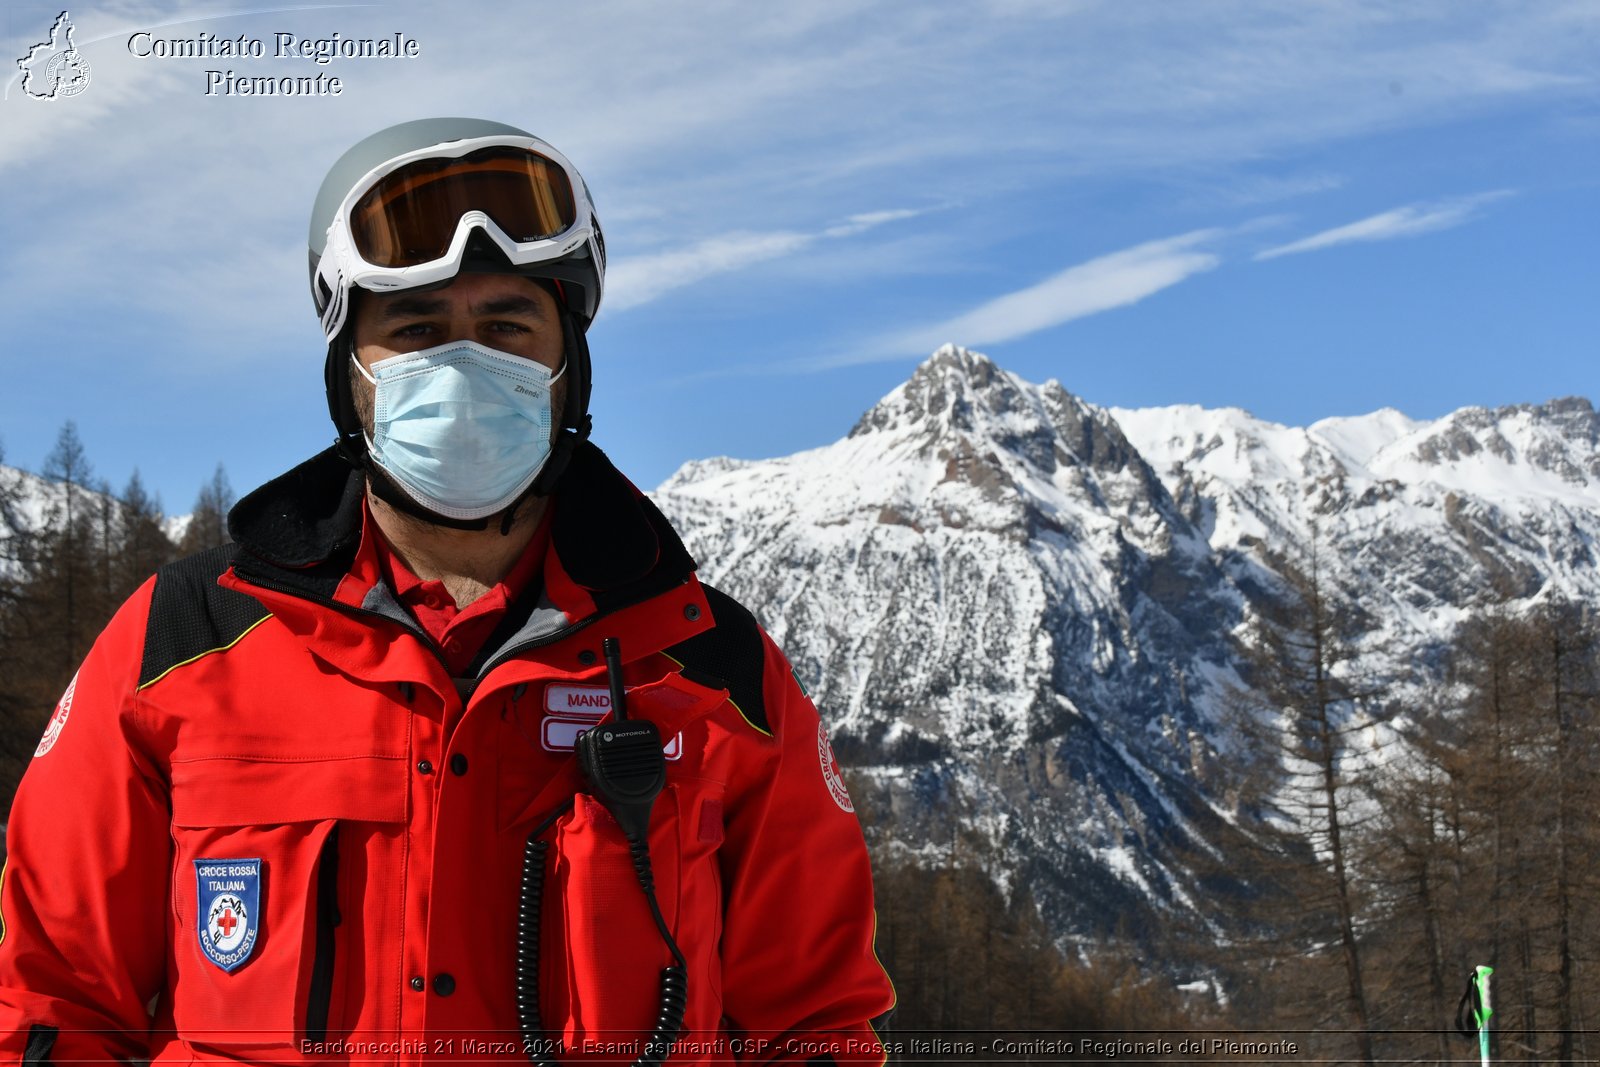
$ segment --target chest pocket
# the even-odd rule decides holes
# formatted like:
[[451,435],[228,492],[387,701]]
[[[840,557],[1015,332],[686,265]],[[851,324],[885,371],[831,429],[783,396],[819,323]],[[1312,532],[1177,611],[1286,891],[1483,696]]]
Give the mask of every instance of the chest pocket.
[[407,764],[400,758],[366,757],[298,761],[216,758],[174,764],[172,771],[172,832],[175,845],[172,878],[172,1010],[177,1034],[192,1045],[225,1049],[298,1048],[303,1040],[320,1041],[336,1035],[350,982],[340,980],[371,966],[367,948],[392,933],[367,922],[343,922],[345,915],[399,915],[398,902],[386,908],[386,896],[400,892],[399,845],[406,819]]
[[[500,827],[521,857],[526,834],[566,801],[572,804],[542,836],[550,843],[540,891],[540,1012],[546,1033],[607,1044],[642,1041],[656,1017],[661,995],[661,969],[673,961],[638,882],[624,834],[575,766],[574,747],[578,733],[609,719],[610,701],[603,686],[557,682],[506,715],[499,755]],[[664,921],[688,962],[688,1005],[684,1023],[688,1030],[715,1033],[722,1013],[719,950],[723,901],[717,853],[723,838],[723,783],[708,758],[718,746],[706,720],[726,703],[727,693],[695,684],[675,673],[628,690],[629,716],[654,722],[664,741],[668,783],[651,809],[649,840],[655,895]]]
[[[551,845],[541,900],[543,914],[540,931],[541,1017],[547,1034],[564,1034],[578,1046],[642,1042],[659,1015],[662,969],[674,962],[651,914],[630,859],[628,843],[611,815],[596,798],[580,792],[549,834]],[[648,834],[655,896],[665,924],[687,959],[689,1008],[684,1022],[687,1029],[714,1032],[720,1013],[720,984],[715,961],[721,926],[720,882],[704,883],[715,876],[716,864],[699,849],[685,849],[685,812],[699,810],[702,783],[669,783],[655,801]]]

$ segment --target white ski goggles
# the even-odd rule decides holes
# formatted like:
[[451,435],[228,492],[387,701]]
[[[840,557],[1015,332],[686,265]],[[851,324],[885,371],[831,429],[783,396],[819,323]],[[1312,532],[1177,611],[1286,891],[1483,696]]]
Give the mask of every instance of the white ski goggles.
[[359,180],[335,213],[318,268],[318,286],[326,286],[327,305],[323,312],[323,327],[330,337],[337,333],[348,313],[348,290],[353,285],[379,292],[424,286],[453,278],[459,269],[472,229],[480,230],[518,267],[558,261],[591,239],[593,211],[583,178],[561,154],[538,138],[494,136],[438,144],[389,160]]

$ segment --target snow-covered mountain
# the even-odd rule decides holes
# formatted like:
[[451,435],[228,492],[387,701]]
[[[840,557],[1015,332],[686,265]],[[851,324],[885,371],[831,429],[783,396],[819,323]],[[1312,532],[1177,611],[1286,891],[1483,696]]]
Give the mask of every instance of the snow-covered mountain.
[[1600,590],[1593,551],[1600,528],[1600,419],[1587,399],[1570,398],[1539,405],[1464,409],[1432,422],[1418,422],[1390,409],[1359,418],[1327,419],[1301,430],[1262,422],[1237,409],[1210,411],[1188,406],[1138,410],[1108,409],[1203,532],[1220,562],[1237,566],[1255,544],[1309,543],[1314,528],[1340,577],[1363,589],[1363,604],[1381,623],[1366,638],[1368,656],[1390,659],[1392,674],[1445,639],[1464,611],[1499,596],[1531,602],[1557,595],[1579,600]]
[[[52,511],[63,508],[66,489],[62,484],[21,469],[0,464],[0,508],[10,501],[13,511],[13,520],[22,530],[39,530],[44,528]],[[121,517],[123,507],[120,501],[109,493],[79,486],[74,490],[82,496],[81,506],[89,513],[99,513],[102,508],[109,507],[114,515]],[[181,543],[193,516],[186,514],[179,516],[166,516],[161,519],[161,531],[175,544]],[[8,566],[13,566],[6,546],[11,534],[11,524],[0,514],[0,574]]]
[[[23,525],[31,528],[41,525],[48,509],[56,497],[56,489],[48,480],[22,470],[0,464],[0,501],[9,501],[13,503],[18,518]],[[6,523],[0,523],[0,538],[7,535]]]
[[1230,638],[1272,577],[1257,546],[1319,543],[1340,581],[1356,586],[1378,623],[1366,642],[1394,670],[1420,680],[1463,611],[1498,588],[1517,598],[1600,594],[1591,548],[1600,534],[1600,419],[1584,399],[1491,410],[1467,409],[1430,423],[1387,411],[1295,429],[1262,422],[1239,410],[1096,408],[1053,382],[1030,385],[976,353],[947,345],[863,417],[846,439],[816,450],[769,461],[709,460],[687,464],[655,492],[711,581],[753,606],[813,691],[843,759],[861,769],[871,810],[892,812],[893,845],[933,860],[960,846],[1005,884],[1026,884],[1065,943],[1136,930],[1170,908],[1195,914],[1196,887],[1183,857],[1219,838],[1232,814],[1208,787],[1220,744],[1219,702],[1236,675]]
[[57,488],[47,480],[25,471],[0,464],[0,508],[10,511],[0,510],[0,577],[18,573],[18,565],[14,559],[16,553],[11,543],[13,527],[27,530],[40,528],[52,506],[57,502]]

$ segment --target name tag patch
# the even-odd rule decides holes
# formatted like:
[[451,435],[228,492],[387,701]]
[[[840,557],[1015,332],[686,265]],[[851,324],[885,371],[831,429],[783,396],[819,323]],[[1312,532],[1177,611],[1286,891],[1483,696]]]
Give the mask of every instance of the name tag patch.
[[250,958],[261,930],[260,893],[263,862],[257,859],[199,859],[194,861],[197,884],[197,931],[201,950],[208,960],[226,972],[232,973]]
[[575,716],[595,722],[610,711],[610,696],[608,688],[600,686],[562,685],[549,685],[546,690],[546,711],[553,715]]
[[[610,691],[604,686],[551,685],[546,688],[545,712],[541,732],[542,747],[548,752],[570,752],[574,750],[577,738],[611,713]],[[667,760],[678,760],[682,754],[682,733],[675,735],[663,748]]]

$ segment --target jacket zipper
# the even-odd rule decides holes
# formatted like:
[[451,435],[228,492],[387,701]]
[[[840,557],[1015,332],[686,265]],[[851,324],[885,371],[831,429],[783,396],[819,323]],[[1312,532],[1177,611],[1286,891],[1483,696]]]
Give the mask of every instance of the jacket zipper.
[[336,948],[335,931],[342,921],[337,902],[339,824],[335,823],[322,847],[318,865],[318,878],[316,890],[316,916],[314,953],[306,1014],[306,1041],[318,1043],[326,1041],[331,1001]]

